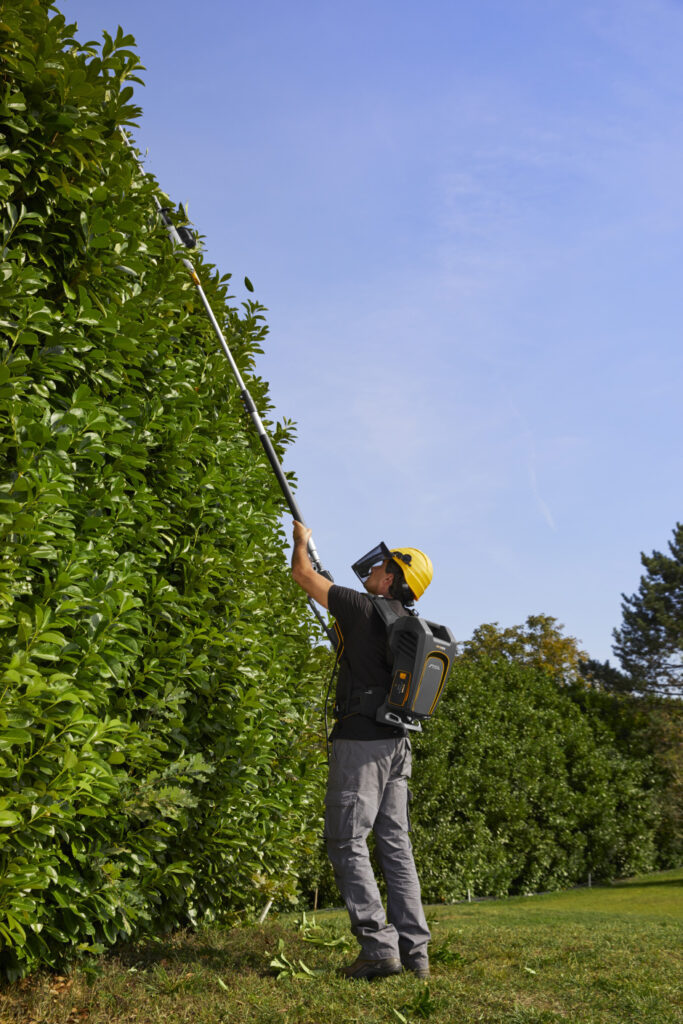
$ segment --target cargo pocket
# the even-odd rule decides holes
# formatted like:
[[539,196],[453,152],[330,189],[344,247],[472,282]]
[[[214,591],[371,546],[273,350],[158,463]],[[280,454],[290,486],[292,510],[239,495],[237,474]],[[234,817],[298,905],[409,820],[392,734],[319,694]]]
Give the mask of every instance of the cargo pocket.
[[351,838],[356,834],[357,818],[358,794],[353,791],[344,791],[336,793],[328,794],[325,799],[325,822],[324,835],[326,839],[338,840]]

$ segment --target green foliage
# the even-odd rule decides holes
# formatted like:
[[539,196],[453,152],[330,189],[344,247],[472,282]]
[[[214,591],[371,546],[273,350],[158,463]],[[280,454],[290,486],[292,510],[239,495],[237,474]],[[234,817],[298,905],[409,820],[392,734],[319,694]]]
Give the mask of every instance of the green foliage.
[[508,661],[538,667],[551,674],[558,683],[574,682],[580,675],[580,669],[587,656],[579,647],[575,638],[565,636],[562,632],[563,626],[551,615],[529,615],[524,626],[499,627],[497,623],[486,623],[475,629],[471,638],[462,645],[465,658],[476,660],[481,658],[496,659],[503,658]]
[[586,659],[580,663],[580,675],[589,687],[616,693],[631,693],[634,688],[633,679],[612,665],[608,660],[601,662],[595,659]]
[[[285,953],[285,941],[281,937],[278,942],[278,952],[269,962],[269,966],[275,974],[277,980],[291,979],[302,980],[308,980],[323,972],[314,970],[308,967],[302,959],[298,959],[296,962],[291,960]],[[271,954],[268,953],[265,955],[270,958]]]
[[[306,753],[318,684],[306,679],[309,626],[284,561],[280,493],[252,436],[201,304],[154,211],[155,181],[141,174],[119,131],[141,113],[131,100],[141,65],[122,29],[101,46],[75,42],[72,27],[45,0],[4,0],[0,30],[0,209],[3,244],[0,263],[0,663],[0,954],[5,972],[13,978],[38,963],[56,964],[74,951],[100,951],[120,938],[258,907],[270,899],[294,898],[296,883],[291,864],[310,847],[318,762]],[[260,410],[270,410],[266,385],[253,372],[266,332],[262,306],[250,301],[239,310],[229,306],[228,283],[197,256],[198,271]],[[280,454],[292,435],[286,424],[271,431]]]
[[558,686],[549,673],[532,665],[483,657],[460,660],[437,716],[416,743],[416,762],[413,783],[413,842],[426,901],[463,899],[467,892],[490,895],[558,888],[586,880],[586,875],[607,878],[649,868],[654,863],[653,834],[657,812],[644,780],[644,763],[622,756],[598,721],[591,723],[575,704],[567,688]]
[[632,689],[680,696],[683,682],[683,523],[677,523],[674,529],[674,538],[669,543],[669,555],[655,551],[649,556],[641,553],[641,562],[646,571],[641,577],[638,592],[630,597],[622,596],[622,628],[614,631],[615,642],[614,652],[620,660],[623,671],[632,679]]
[[683,707],[680,700],[649,695],[645,697],[582,686],[570,690],[572,698],[590,722],[598,721],[623,758],[641,763],[648,802],[654,803],[657,810],[653,842],[656,853],[655,866],[665,868],[680,864],[683,857],[683,731]]
[[341,934],[328,923],[324,925],[318,925],[315,918],[308,918],[304,910],[297,930],[302,940],[313,945],[344,950],[350,949],[352,943],[347,934]]
[[[431,942],[429,948],[429,959],[431,965],[443,964],[447,966],[467,965],[470,962],[461,951],[462,943],[462,937],[456,933],[448,933],[442,940],[437,943]],[[459,948],[453,948],[457,945]]]
[[393,1012],[397,1019],[404,1024],[410,1024],[411,1018],[428,1019],[435,1012],[437,1005],[431,994],[429,985],[426,984],[418,990],[417,994],[411,999],[403,1004],[400,1011],[393,1007]]

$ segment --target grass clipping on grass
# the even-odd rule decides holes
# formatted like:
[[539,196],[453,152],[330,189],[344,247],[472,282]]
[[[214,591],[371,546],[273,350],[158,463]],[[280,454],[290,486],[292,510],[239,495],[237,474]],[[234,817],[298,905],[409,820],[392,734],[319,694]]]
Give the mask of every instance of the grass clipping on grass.
[[0,994],[0,1020],[5,1024],[80,1024],[166,1024],[345,1024],[396,1021],[408,1024],[428,1019],[436,1024],[483,1022],[487,1024],[587,1024],[639,1022],[650,1024],[680,1024],[683,933],[683,868],[607,887],[468,905],[430,907],[432,977],[427,985],[408,974],[371,983],[346,981],[335,974],[339,967],[354,957],[356,947],[343,912],[281,917],[264,925],[232,929],[210,928],[176,934],[160,942],[134,945],[102,961],[97,974],[45,975],[4,986]]

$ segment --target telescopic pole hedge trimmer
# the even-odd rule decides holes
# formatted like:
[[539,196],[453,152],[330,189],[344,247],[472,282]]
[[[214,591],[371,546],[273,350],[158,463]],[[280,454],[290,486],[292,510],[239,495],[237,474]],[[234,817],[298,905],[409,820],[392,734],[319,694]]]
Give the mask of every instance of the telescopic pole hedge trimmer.
[[[290,487],[271,441],[249,392],[202,286],[198,274],[186,255],[181,255],[181,261],[188,271],[204,306],[216,336],[227,359],[238,386],[241,400],[257,432],[264,451],[294,519],[305,525],[305,521]],[[157,197],[153,195],[154,204],[175,248],[188,249],[194,248],[196,241],[193,231],[187,226],[175,227],[169,216],[168,209],[163,207]],[[332,575],[323,567],[312,537],[308,540],[308,553],[313,569],[331,581]],[[336,647],[337,639],[335,631],[329,627],[313,600],[309,597],[309,604],[331,643]],[[143,174],[144,169],[125,131],[121,128],[121,133]]]
[[[387,643],[392,655],[392,682],[389,692],[380,687],[366,689],[360,712],[383,724],[403,727],[408,730],[421,731],[421,721],[431,718],[441,698],[457,648],[456,639],[448,627],[411,615],[398,616],[382,599],[375,595],[370,598],[387,628]],[[303,524],[304,520],[284,474],[276,453],[191,262],[183,255],[181,259],[198,291],[211,323],[237,382],[243,404],[255,427],[266,455],[294,518]],[[167,211],[154,195],[153,201],[175,248],[189,249],[195,246],[195,235],[188,226],[174,227]],[[372,565],[382,562],[387,556],[403,554],[381,544],[352,566],[361,580],[365,581]],[[337,665],[343,648],[339,643],[341,637],[329,626],[310,596],[309,604],[332,645],[338,652]],[[308,555],[314,569],[331,581],[333,576],[323,568],[313,540],[308,538]],[[334,674],[333,669],[325,702],[325,718],[327,735],[327,707]],[[143,169],[129,139],[121,128],[122,134],[143,173]],[[369,708],[374,699],[377,705]]]

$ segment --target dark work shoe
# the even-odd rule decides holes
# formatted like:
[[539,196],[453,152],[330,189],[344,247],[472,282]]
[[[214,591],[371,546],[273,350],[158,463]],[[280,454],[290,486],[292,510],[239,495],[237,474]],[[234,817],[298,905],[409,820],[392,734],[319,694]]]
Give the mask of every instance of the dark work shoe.
[[403,971],[400,958],[366,959],[361,955],[351,964],[341,969],[341,974],[345,977],[351,979],[369,979],[398,975]]
[[412,962],[404,961],[403,964],[404,969],[411,972],[419,979],[426,980],[430,978],[430,972],[429,963],[424,961]]

